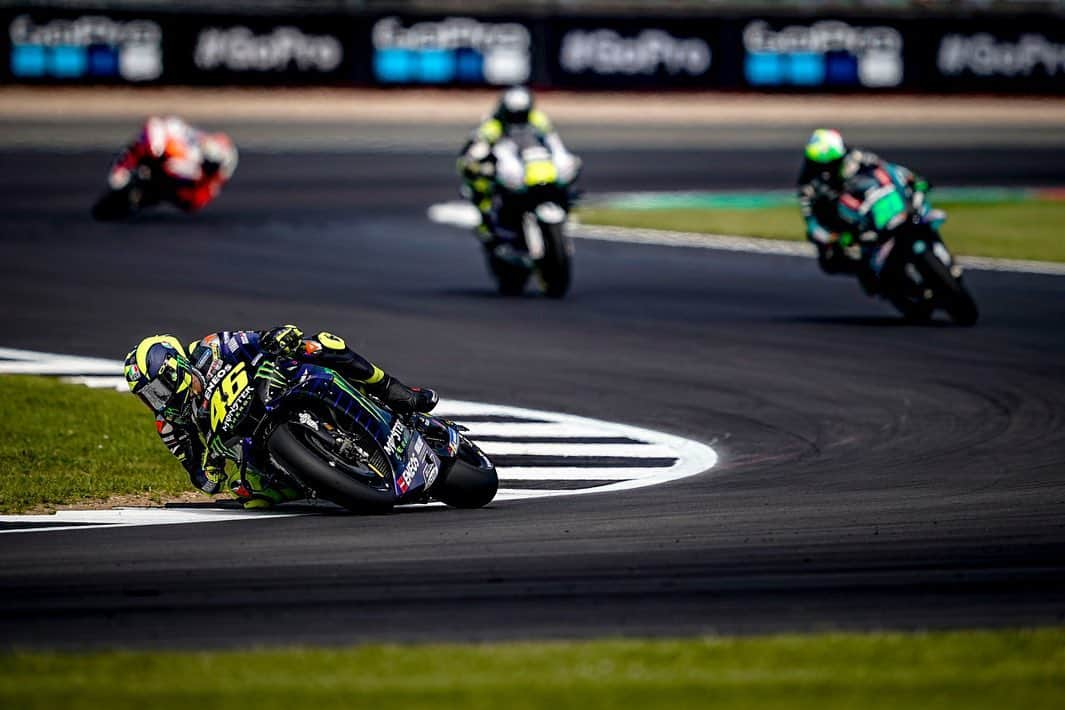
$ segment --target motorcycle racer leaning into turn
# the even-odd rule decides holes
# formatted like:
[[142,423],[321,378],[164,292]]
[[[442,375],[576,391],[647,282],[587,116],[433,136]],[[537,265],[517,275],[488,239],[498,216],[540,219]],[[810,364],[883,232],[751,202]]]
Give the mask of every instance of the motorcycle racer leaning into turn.
[[931,209],[926,197],[931,185],[925,179],[903,166],[886,161],[869,151],[848,147],[837,130],[817,129],[812,134],[805,147],[805,157],[798,181],[798,194],[801,213],[806,225],[807,239],[818,248],[818,263],[827,274],[856,274],[863,289],[872,296],[878,290],[877,279],[862,251],[862,233],[853,233],[861,230],[866,217],[859,212],[860,203],[853,195],[879,189],[898,189],[910,198],[915,206],[936,229],[945,221],[945,213]]
[[232,452],[212,431],[212,396],[226,373],[243,363],[249,365],[261,354],[300,361],[333,369],[350,382],[377,397],[398,413],[430,412],[437,403],[437,393],[427,388],[410,388],[347,347],[342,339],[326,331],[307,338],[297,326],[286,325],[263,331],[250,330],[216,332],[189,344],[187,350],[173,335],[159,335],[145,338],[127,356],[124,367],[127,385],[155,413],[157,431],[166,446],[185,468],[193,485],[208,494],[216,494],[226,486],[248,508],[262,508],[301,497],[295,489],[271,487],[259,473],[247,467],[242,480],[228,480],[224,465]]
[[474,130],[460,152],[457,164],[458,171],[463,179],[462,194],[478,208],[481,218],[476,234],[488,252],[501,244],[495,233],[496,229],[495,213],[499,203],[495,199],[495,181],[497,157],[492,150],[498,142],[520,130],[532,130],[543,146],[549,150],[560,176],[565,176],[567,184],[577,180],[581,167],[581,160],[567,149],[545,113],[536,107],[532,92],[524,86],[514,86],[504,91],[493,113]]
[[147,197],[147,204],[153,201],[169,201],[188,213],[201,209],[213,200],[235,171],[238,160],[237,150],[225,133],[209,133],[196,128],[176,116],[151,116],[145,122],[139,134],[116,159],[111,168],[108,179],[111,190],[122,190],[142,164],[158,165],[163,175],[156,177],[159,193]]

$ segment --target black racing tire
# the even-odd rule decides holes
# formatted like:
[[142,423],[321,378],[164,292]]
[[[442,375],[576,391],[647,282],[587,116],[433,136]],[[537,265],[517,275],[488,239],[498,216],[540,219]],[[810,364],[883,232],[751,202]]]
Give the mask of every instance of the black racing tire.
[[488,458],[480,449],[463,437],[460,441],[459,451],[456,459],[443,480],[434,484],[431,496],[452,507],[469,509],[482,507],[493,501],[498,489],[498,476],[494,466]]
[[975,325],[979,318],[979,310],[973,298],[964,285],[958,279],[958,284],[959,290],[953,297],[951,304],[947,306],[946,310],[953,320],[957,325],[969,327]]
[[503,296],[518,296],[523,295],[529,275],[529,271],[523,267],[512,264],[500,259],[493,254],[489,253],[488,257],[490,269],[496,279],[498,291]]
[[94,219],[98,221],[114,221],[127,218],[133,213],[133,209],[128,190],[114,190],[106,193],[99,198],[93,206],[91,212]]
[[544,256],[538,261],[539,277],[545,295],[551,298],[563,298],[569,290],[571,279],[571,261],[562,224],[550,224],[542,222],[539,223],[544,243]]
[[931,284],[937,298],[950,317],[956,324],[967,327],[975,324],[979,316],[978,309],[974,300],[960,280],[952,275],[948,267],[929,250],[922,254],[918,263],[918,267]]
[[915,302],[903,296],[899,295],[889,297],[890,302],[901,314],[905,320],[911,323],[922,323],[926,322],[931,318],[934,308],[933,304],[929,301]]
[[373,489],[331,466],[305,444],[293,431],[293,425],[285,423],[275,430],[268,442],[269,451],[280,459],[304,483],[314,490],[320,497],[333,502],[354,512],[376,514],[389,512],[395,504],[395,498],[391,494]]

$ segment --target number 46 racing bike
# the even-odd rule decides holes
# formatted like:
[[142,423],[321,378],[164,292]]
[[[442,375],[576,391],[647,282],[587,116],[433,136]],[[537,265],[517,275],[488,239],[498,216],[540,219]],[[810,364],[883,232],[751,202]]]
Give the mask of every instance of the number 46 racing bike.
[[309,497],[328,500],[355,512],[385,513],[397,504],[439,501],[457,508],[476,508],[490,503],[497,492],[498,480],[494,465],[482,451],[462,433],[466,429],[446,419],[418,413],[401,416],[376,399],[354,387],[332,369],[259,354],[248,365],[241,361],[213,378],[203,392],[210,409],[211,446],[239,463],[242,482],[248,466],[260,474],[269,486],[296,486]]

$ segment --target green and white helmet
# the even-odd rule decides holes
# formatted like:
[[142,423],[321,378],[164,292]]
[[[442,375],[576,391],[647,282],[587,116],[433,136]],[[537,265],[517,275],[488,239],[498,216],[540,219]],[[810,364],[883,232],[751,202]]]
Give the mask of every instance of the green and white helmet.
[[806,145],[805,156],[811,162],[822,164],[829,164],[842,159],[847,152],[847,148],[839,131],[831,129],[816,129],[812,134]]

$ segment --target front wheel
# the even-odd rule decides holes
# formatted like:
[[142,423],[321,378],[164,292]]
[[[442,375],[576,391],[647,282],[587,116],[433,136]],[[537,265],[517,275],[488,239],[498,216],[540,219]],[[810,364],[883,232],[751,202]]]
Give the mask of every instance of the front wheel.
[[911,323],[923,323],[927,321],[931,318],[934,308],[931,302],[923,298],[898,294],[889,296],[889,300],[901,314],[905,320]]
[[485,506],[493,500],[498,490],[498,476],[493,464],[479,448],[463,436],[456,459],[442,481],[438,481],[431,492],[431,496],[450,506],[458,508],[477,508]]
[[268,441],[268,449],[290,469],[292,474],[315,491],[320,497],[333,502],[355,512],[366,513],[387,513],[394,505],[395,499],[390,489],[391,481],[383,480],[380,488],[374,488],[345,471],[351,464],[329,454],[320,446],[316,446],[303,435],[300,426],[288,423],[277,428]]
[[962,283],[958,281],[958,291],[953,295],[951,303],[946,308],[947,312],[956,323],[963,326],[971,326],[975,324],[979,317],[979,313],[977,305],[971,295]]
[[98,221],[111,221],[123,219],[129,217],[136,209],[128,188],[126,189],[109,191],[100,197],[93,206],[91,212],[94,219]]
[[524,291],[529,275],[529,271],[525,266],[507,261],[499,257],[491,251],[488,251],[487,256],[489,268],[496,280],[499,293],[505,296],[520,296]]
[[941,305],[955,323],[964,326],[972,326],[977,322],[979,314],[974,300],[960,279],[955,277],[947,266],[929,251],[922,255],[919,265],[921,271],[933,289]]
[[545,295],[552,298],[563,298],[568,291],[571,280],[571,262],[569,250],[563,230],[563,223],[545,223],[541,221],[539,225],[543,236],[544,246],[544,255],[538,262],[539,276]]

